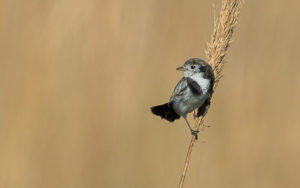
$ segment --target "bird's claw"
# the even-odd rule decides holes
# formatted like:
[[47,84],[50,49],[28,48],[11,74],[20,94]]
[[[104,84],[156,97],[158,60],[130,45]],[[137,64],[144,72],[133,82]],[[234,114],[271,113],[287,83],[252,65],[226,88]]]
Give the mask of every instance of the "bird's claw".
[[196,140],[198,139],[198,135],[199,131],[197,130],[191,130],[191,134],[194,135]]

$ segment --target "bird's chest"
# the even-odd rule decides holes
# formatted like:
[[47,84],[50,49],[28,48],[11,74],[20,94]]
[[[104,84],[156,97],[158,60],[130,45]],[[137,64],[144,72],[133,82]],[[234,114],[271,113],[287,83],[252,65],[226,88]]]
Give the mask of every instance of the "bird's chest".
[[190,87],[187,87],[187,89],[185,93],[180,99],[175,102],[175,108],[176,112],[182,116],[193,111],[195,109],[201,106],[208,97],[208,93],[210,86],[210,81],[207,79],[202,78],[204,77],[198,76],[194,76],[196,77],[191,77],[200,87],[201,92],[199,93],[195,93],[194,89]]
[[195,109],[201,106],[208,97],[207,93],[201,94],[202,95],[197,95],[193,94],[193,93],[189,88],[187,91],[187,94],[181,98],[182,99],[176,101],[174,104],[175,110],[179,115],[184,116],[188,113],[192,112]]
[[205,93],[200,94],[202,95],[195,95],[191,90],[188,95],[179,102],[180,110],[181,108],[184,113],[188,113],[201,106],[207,98],[208,95]]

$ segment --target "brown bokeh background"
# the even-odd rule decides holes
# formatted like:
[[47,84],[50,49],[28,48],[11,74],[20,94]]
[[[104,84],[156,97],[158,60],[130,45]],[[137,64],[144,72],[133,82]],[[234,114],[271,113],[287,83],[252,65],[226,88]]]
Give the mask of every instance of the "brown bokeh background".
[[[182,75],[174,70],[190,57],[205,57],[204,51],[213,29],[214,10],[212,1],[136,0],[55,0],[51,1],[37,0],[0,0],[0,188],[73,188],[120,187],[124,188],[141,187],[177,187],[183,167],[187,147],[191,137],[187,127],[182,119],[172,124],[150,114],[149,106],[167,102],[175,85]],[[299,35],[300,31],[299,18],[300,3],[296,1],[266,0],[249,0],[244,4],[234,36],[234,41],[228,55],[223,77],[215,93],[213,103],[205,121],[212,127],[202,132],[192,154],[191,162],[184,187],[265,188],[300,187],[300,127],[299,98],[300,92]],[[220,10],[221,0],[215,1],[216,14]]]

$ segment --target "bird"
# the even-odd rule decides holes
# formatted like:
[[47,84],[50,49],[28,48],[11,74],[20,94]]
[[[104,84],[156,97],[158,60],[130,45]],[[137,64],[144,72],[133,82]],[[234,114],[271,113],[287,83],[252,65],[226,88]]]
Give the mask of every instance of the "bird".
[[192,129],[187,119],[187,114],[197,109],[196,117],[200,117],[206,113],[206,108],[210,105],[211,99],[213,93],[213,89],[215,78],[213,70],[211,66],[203,60],[199,58],[190,58],[185,62],[183,66],[178,67],[176,70],[183,71],[183,78],[179,81],[174,90],[168,102],[163,104],[151,107],[151,110],[153,114],[172,122],[183,117],[191,132],[191,134],[195,136],[195,139],[198,139],[198,131]]

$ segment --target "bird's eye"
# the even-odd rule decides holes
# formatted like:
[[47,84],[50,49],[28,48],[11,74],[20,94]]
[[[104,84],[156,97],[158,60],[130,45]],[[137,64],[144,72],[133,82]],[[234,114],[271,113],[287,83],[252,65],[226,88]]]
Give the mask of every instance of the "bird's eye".
[[191,68],[192,69],[194,69],[196,67],[192,65]]

